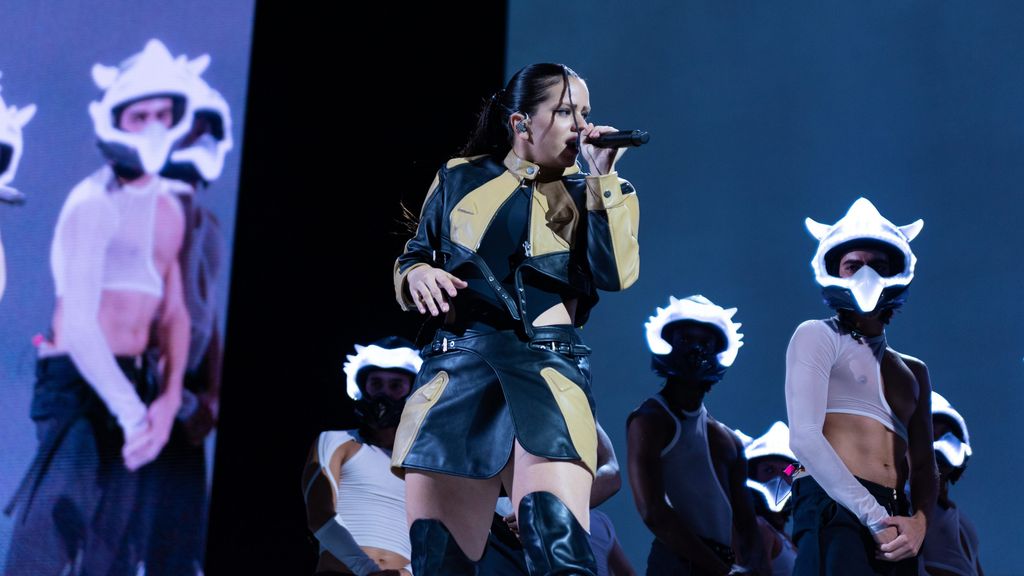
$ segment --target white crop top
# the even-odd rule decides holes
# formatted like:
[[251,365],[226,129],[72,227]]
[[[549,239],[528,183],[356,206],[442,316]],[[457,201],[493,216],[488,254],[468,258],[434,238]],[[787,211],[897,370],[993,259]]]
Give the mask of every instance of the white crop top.
[[68,254],[81,254],[83,238],[103,244],[104,255],[99,280],[102,289],[134,291],[152,295],[159,298],[163,295],[163,280],[154,264],[154,239],[157,204],[161,195],[170,199],[170,205],[180,209],[177,200],[171,197],[168,181],[155,176],[145,186],[117,185],[111,170],[105,167],[84,180],[74,188],[64,205],[59,216],[51,249],[51,266],[58,298],[66,293],[66,270]]
[[[318,455],[323,473],[329,478],[336,496],[336,513],[343,518],[345,526],[359,545],[379,548],[397,553],[407,559],[411,559],[411,546],[407,529],[404,482],[391,472],[391,451],[363,443],[354,431],[325,431],[318,438]],[[358,451],[342,465],[340,487],[329,470],[330,460],[337,448],[349,441],[357,441],[361,445]]]
[[[164,285],[154,263],[154,241],[156,208],[161,195],[167,195],[172,182],[155,176],[145,187],[119,186],[110,167],[104,167],[89,176],[73,189],[61,210],[51,247],[51,269],[55,282],[56,294],[62,301],[62,349],[53,351],[40,349],[40,354],[67,352],[77,368],[116,417],[127,438],[144,430],[147,425],[146,407],[118,366],[100,327],[98,317],[103,291],[107,289],[128,290],[162,297]],[[170,205],[180,209],[176,199],[171,198]]]
[[850,472],[822,433],[826,413],[841,413],[861,415],[878,421],[906,441],[907,435],[906,427],[893,413],[885,398],[879,360],[886,347],[884,335],[872,338],[862,337],[860,341],[840,331],[835,320],[813,320],[802,323],[796,330],[787,349],[785,384],[791,448],[801,463],[831,497],[855,514],[863,524],[877,532],[885,527],[880,523],[889,514]]

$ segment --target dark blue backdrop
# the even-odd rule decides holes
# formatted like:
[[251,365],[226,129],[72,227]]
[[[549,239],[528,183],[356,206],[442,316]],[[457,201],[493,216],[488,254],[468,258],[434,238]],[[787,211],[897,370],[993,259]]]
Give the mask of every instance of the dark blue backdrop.
[[[651,130],[651,144],[621,160],[618,171],[636,185],[641,198],[642,273],[639,282],[627,292],[605,295],[583,334],[595,349],[594,369],[599,415],[625,464],[625,416],[656,388],[641,331],[643,321],[669,297],[700,292],[723,306],[738,306],[746,342],[732,370],[706,401],[713,416],[754,436],[784,416],[784,352],[793,328],[804,319],[827,316],[808,264],[816,245],[802,226],[805,215],[832,224],[859,195],[868,197],[899,226],[923,217],[926,226],[913,245],[920,262],[911,297],[888,331],[891,346],[927,361],[934,386],[966,416],[975,450],[970,468],[951,496],[975,519],[982,540],[981,557],[988,574],[1020,573],[1011,551],[1019,542],[1020,501],[1015,486],[1024,466],[1013,449],[1022,397],[1022,275],[1019,269],[1024,161],[1024,5],[1010,2],[960,3],[886,2],[857,3],[688,1],[629,4],[607,1],[553,3],[522,0],[510,5],[506,76],[531,61],[564,61],[588,80],[595,122]],[[606,506],[636,567],[643,568],[651,537],[635,512],[628,486]]]

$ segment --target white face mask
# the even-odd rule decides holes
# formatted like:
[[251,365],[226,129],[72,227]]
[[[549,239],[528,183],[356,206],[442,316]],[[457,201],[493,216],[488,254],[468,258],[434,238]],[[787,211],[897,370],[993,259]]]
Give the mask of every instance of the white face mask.
[[966,460],[971,454],[971,449],[969,445],[960,441],[960,439],[951,432],[948,432],[933,443],[935,451],[939,453],[955,468],[963,466]]
[[852,276],[848,280],[848,288],[853,296],[856,303],[863,313],[868,313],[874,311],[886,285],[884,280],[874,269],[867,265],[864,265]]
[[167,128],[159,122],[149,122],[142,131],[135,134],[138,144],[137,150],[144,169],[147,173],[155,173],[165,162],[170,142]]
[[747,479],[747,486],[757,491],[764,497],[769,509],[773,512],[781,512],[789,499],[791,495],[791,485],[782,477],[777,476],[770,479],[764,483],[758,482],[752,479]]

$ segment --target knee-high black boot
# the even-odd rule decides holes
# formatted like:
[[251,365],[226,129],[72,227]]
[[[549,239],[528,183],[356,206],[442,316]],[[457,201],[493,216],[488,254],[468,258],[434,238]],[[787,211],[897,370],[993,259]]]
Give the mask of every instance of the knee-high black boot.
[[518,519],[520,538],[527,556],[527,562],[531,576],[553,576],[574,575],[597,576],[596,561],[591,548],[589,536],[564,503],[550,492],[533,492],[523,497],[519,504]]
[[476,563],[470,560],[462,551],[447,528],[441,521],[434,519],[419,519],[414,521],[410,528],[410,538],[412,550],[411,569],[416,576],[473,576],[477,574]]

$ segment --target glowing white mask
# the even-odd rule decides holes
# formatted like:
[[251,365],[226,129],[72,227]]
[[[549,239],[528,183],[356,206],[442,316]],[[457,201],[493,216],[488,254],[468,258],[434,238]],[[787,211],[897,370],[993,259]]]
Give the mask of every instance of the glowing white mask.
[[[875,310],[885,289],[894,287],[905,288],[913,279],[916,259],[910,247],[910,243],[924,226],[922,220],[903,226],[897,226],[882,216],[869,200],[860,198],[851,205],[846,215],[833,225],[821,224],[807,217],[805,224],[809,232],[820,243],[811,263],[816,281],[824,288],[835,288],[848,291],[862,313],[869,313]],[[834,249],[848,243],[861,240],[877,242],[888,245],[903,256],[903,262],[890,262],[898,272],[886,278],[865,270],[867,266],[862,268],[863,275],[844,278],[829,272],[825,257]]]
[[747,479],[747,486],[762,495],[769,509],[773,512],[781,512],[791,496],[791,485],[785,481],[782,477],[774,477],[763,484],[752,479]]
[[964,465],[967,459],[971,454],[971,449],[969,445],[962,443],[958,437],[951,432],[948,432],[933,443],[935,451],[941,454],[953,467],[958,468]]

